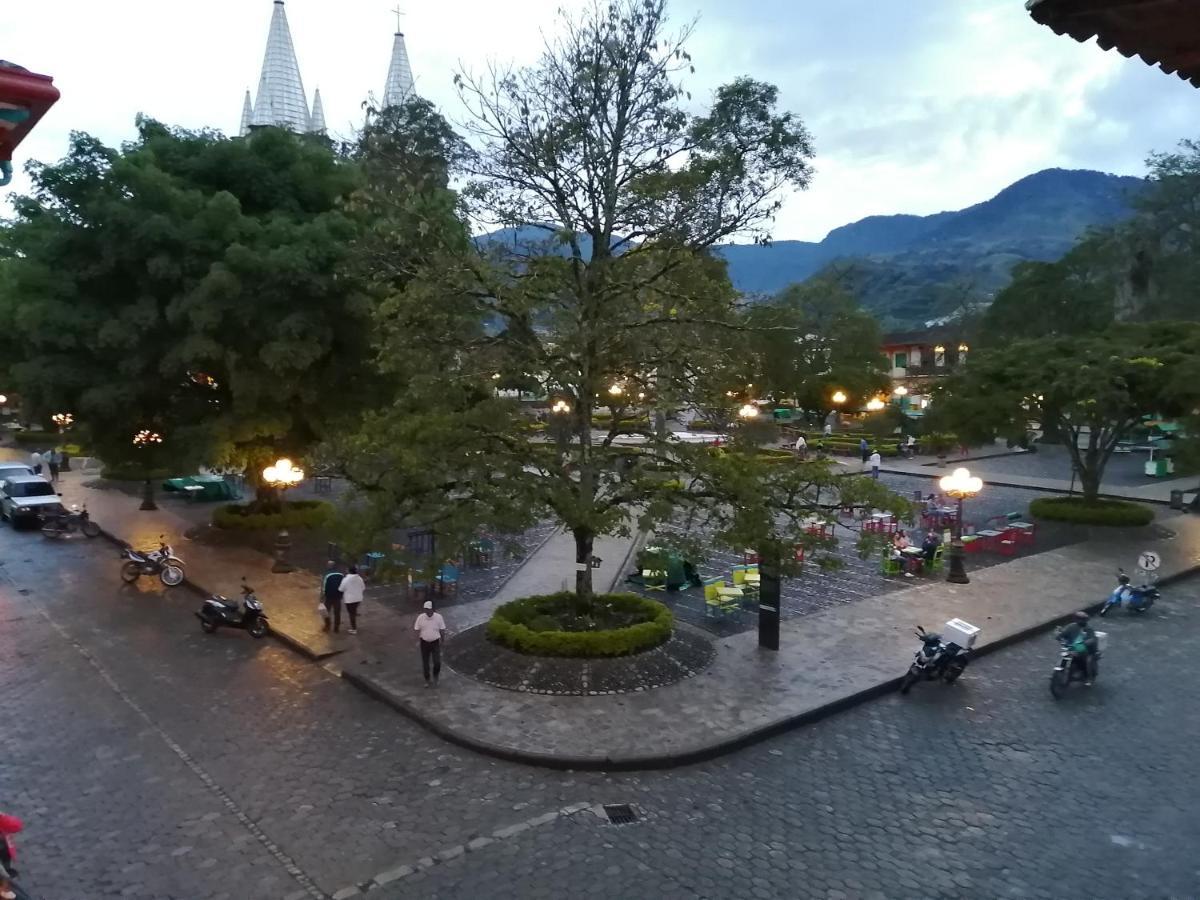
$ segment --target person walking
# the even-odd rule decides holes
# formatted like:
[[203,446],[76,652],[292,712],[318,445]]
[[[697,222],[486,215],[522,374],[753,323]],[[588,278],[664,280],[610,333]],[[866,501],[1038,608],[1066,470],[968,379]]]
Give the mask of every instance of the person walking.
[[869,461],[871,472],[871,477],[878,481],[881,463],[881,455],[877,450],[870,454]]
[[351,565],[342,580],[340,586],[342,600],[349,618],[349,634],[357,634],[357,621],[359,605],[363,598],[365,590],[365,583],[356,566]]
[[826,421],[823,431],[823,435],[826,437],[831,437],[833,428],[832,422]]
[[796,457],[801,461],[806,460],[808,447],[807,441],[803,433],[800,433],[797,438],[794,447]]
[[49,469],[51,484],[58,484],[62,459],[61,455],[57,448],[52,448],[47,455],[47,464]]
[[[433,611],[433,602],[427,600],[424,604],[423,611],[417,618],[414,624],[414,630],[417,634],[420,647],[423,673],[426,687],[437,685],[441,666],[441,645],[446,626],[443,618],[440,614]],[[432,682],[431,679],[431,660],[432,662]]]
[[340,629],[342,602],[341,587],[343,576],[335,562],[330,560],[327,565],[327,570],[322,582],[321,601],[323,607],[324,625],[323,631],[329,631],[332,623],[332,629],[336,634]]
[[43,464],[43,456],[39,451],[35,450],[31,455],[31,466],[35,475],[41,475]]
[[865,437],[860,439],[860,450],[862,462],[864,466],[867,464],[870,454],[870,448],[868,442]]

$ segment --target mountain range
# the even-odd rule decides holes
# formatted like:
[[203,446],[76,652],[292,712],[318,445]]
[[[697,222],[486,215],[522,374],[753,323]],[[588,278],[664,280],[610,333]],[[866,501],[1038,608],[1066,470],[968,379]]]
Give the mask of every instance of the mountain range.
[[1131,215],[1131,201],[1146,183],[1142,179],[1086,170],[1047,169],[1021,179],[988,200],[962,210],[924,216],[904,215],[872,216],[832,230],[822,242],[778,241],[768,245],[724,245],[717,250],[727,260],[731,281],[747,295],[774,294],[786,286],[822,273],[840,273],[865,306],[889,326],[911,326],[945,313],[942,300],[949,291],[969,288],[978,299],[986,301],[1008,283],[1013,265],[1024,260],[1052,261],[1061,257],[1088,229],[1112,224]]

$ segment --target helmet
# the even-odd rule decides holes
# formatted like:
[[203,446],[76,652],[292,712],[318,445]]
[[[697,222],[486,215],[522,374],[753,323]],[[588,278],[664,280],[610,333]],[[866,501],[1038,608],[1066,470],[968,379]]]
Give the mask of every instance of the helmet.
[[1089,620],[1089,614],[1085,611],[1077,611],[1073,617],[1075,622],[1081,624],[1086,624]]
[[1126,585],[1130,584],[1130,579],[1128,575],[1123,572],[1119,576],[1119,584]]

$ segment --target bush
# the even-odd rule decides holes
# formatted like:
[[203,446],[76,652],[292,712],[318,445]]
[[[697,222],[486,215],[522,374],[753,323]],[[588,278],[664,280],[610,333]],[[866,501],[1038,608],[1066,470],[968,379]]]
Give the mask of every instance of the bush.
[[[497,608],[487,626],[487,635],[496,642],[520,653],[545,656],[587,658],[624,656],[648,650],[666,641],[672,633],[674,616],[664,604],[633,594],[614,594],[596,595],[592,601],[592,617],[576,617],[576,596],[568,591],[554,594],[526,597],[504,604]],[[597,618],[619,627],[589,630],[585,626]]]
[[1041,519],[1081,524],[1122,527],[1121,526],[1147,526],[1154,518],[1154,511],[1148,507],[1124,500],[1099,500],[1088,502],[1078,497],[1038,498],[1030,503],[1031,516]]
[[216,509],[213,514],[212,523],[217,527],[230,530],[252,530],[292,528],[314,528],[325,524],[334,513],[333,505],[323,501],[306,500],[288,502],[281,513],[263,513],[251,512],[248,506],[237,504],[227,504]]
[[13,440],[19,446],[35,449],[48,449],[54,447],[58,447],[64,450],[72,457],[85,455],[84,448],[76,442],[78,438],[70,434],[61,435],[57,432],[25,430],[12,433]]
[[133,481],[142,482],[148,478],[155,482],[159,482],[170,476],[169,470],[163,469],[147,469],[135,464],[128,464],[106,465],[102,468],[101,477],[107,480],[116,481]]

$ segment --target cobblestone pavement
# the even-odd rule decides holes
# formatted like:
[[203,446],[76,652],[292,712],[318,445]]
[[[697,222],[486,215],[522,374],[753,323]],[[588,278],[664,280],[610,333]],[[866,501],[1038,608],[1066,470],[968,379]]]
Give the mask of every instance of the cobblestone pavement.
[[[1200,729],[1191,698],[1200,693],[1200,581],[1168,588],[1153,618],[1106,620],[1111,642],[1097,687],[1054,702],[1046,687],[1055,645],[1045,637],[981,659],[955,688],[921,684],[909,698],[890,697],[708,764],[668,772],[612,776],[549,772],[497,762],[451,748],[277,645],[240,634],[202,635],[190,614],[198,601],[189,593],[117,587],[115,552],[103,542],[50,542],[0,528],[0,683],[6,706],[0,737],[0,807],[27,820],[20,844],[29,889],[48,900],[108,897],[255,900],[352,895],[361,888],[376,898],[742,897],[901,898],[1013,897],[1184,898],[1200,896],[1200,783],[1188,776]],[[613,826],[590,811],[597,804],[634,804],[639,822]]]

